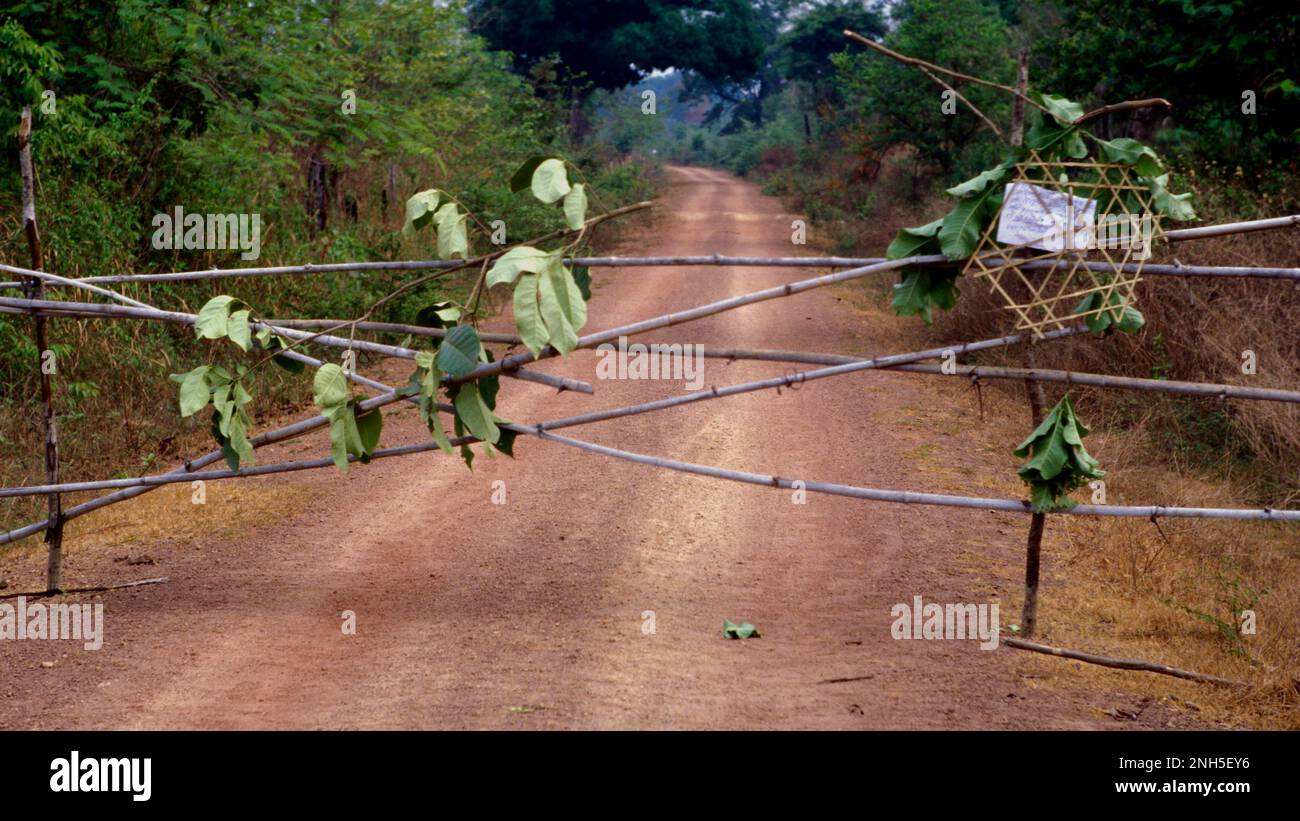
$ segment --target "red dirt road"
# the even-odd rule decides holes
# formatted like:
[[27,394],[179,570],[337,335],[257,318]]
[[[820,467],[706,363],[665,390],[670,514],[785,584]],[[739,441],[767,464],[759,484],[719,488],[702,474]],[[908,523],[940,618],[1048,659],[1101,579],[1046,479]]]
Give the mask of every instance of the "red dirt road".
[[[979,570],[981,560],[1013,566],[1023,549],[1024,519],[986,512],[887,505],[813,495],[794,505],[791,493],[662,471],[521,437],[513,460],[477,458],[474,472],[435,452],[356,467],[346,478],[323,472],[256,481],[268,490],[307,487],[312,499],[264,526],[194,544],[143,544],[159,567],[127,568],[90,549],[73,558],[75,582],[168,574],[170,583],[105,595],[105,646],[92,653],[71,642],[0,642],[0,728],[1069,728],[1122,726],[1098,713],[1133,697],[1043,685],[1014,650],[983,651],[970,641],[894,641],[889,609],[899,602],[1003,602],[1005,624],[1019,604],[1018,588]],[[903,374],[865,373],[808,384],[798,391],[753,393],[566,431],[607,445],[726,467],[873,486],[1003,495],[1017,492],[1008,450],[945,429],[979,422],[974,403],[938,383]],[[749,184],[717,171],[675,167],[659,213],[624,253],[779,255],[813,249],[790,245],[792,216]],[[882,354],[901,350],[892,316],[855,306],[845,290],[824,289],[652,334],[639,340]],[[596,271],[589,331],[813,275],[812,269],[636,268]],[[585,350],[543,369],[594,382],[595,397],[562,394],[513,379],[502,385],[501,413],[525,422],[678,394],[684,386],[672,381],[595,381],[596,353]],[[779,364],[707,360],[705,385],[722,385],[782,373]],[[389,414],[385,445],[427,439],[410,407]],[[0,562],[14,589],[38,585],[38,559]],[[260,463],[326,451],[320,438],[258,453]],[[758,624],[762,639],[726,642],[719,633],[724,618]],[[356,613],[357,635],[340,630],[344,610]],[[491,503],[495,480],[505,481],[506,504]],[[383,370],[404,382],[402,367]]]

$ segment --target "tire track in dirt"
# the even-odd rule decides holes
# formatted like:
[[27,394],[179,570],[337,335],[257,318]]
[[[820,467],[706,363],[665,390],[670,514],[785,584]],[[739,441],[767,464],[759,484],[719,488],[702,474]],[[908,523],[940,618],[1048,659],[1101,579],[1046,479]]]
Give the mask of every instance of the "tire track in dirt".
[[[317,494],[313,508],[234,540],[217,539],[165,559],[172,583],[108,598],[105,649],[69,655],[34,684],[27,677],[6,682],[0,726],[177,728],[434,727],[1103,727],[1092,710],[1103,695],[1036,689],[1017,676],[1007,653],[980,652],[973,642],[892,641],[890,607],[918,595],[939,602],[987,602],[997,586],[959,568],[959,555],[978,544],[1004,559],[1020,550],[1021,520],[1003,514],[885,505],[816,495],[796,506],[790,493],[661,471],[520,437],[516,460],[478,458],[472,474],[456,460],[428,454],[356,467],[346,479],[324,472],[259,482],[306,484]],[[867,373],[807,384],[797,391],[753,393],[576,429],[574,435],[616,447],[783,476],[921,490],[960,479],[977,492],[982,474],[1005,470],[977,442],[940,434],[914,422],[920,410],[951,401],[934,383],[899,374]],[[716,170],[673,167],[654,224],[619,249],[625,253],[790,255],[791,215],[752,186]],[[830,351],[895,352],[893,317],[854,308],[834,289],[823,289],[650,334],[637,340]],[[606,327],[813,275],[810,269],[704,268],[597,270],[589,329]],[[515,420],[534,421],[681,392],[680,382],[596,381],[596,397],[556,394],[534,384],[508,381],[502,392],[502,413]],[[705,384],[729,384],[783,372],[780,364],[707,360]],[[426,438],[411,407],[388,415],[386,443]],[[593,381],[598,355],[586,350],[541,368]],[[11,669],[36,667],[42,650],[9,642],[0,655]],[[763,639],[727,642],[719,635],[723,618],[757,623]],[[319,435],[262,457],[265,462],[327,448]],[[937,439],[947,461],[967,466],[959,478],[926,460]],[[341,635],[342,610],[356,611],[358,635]],[[506,482],[507,504],[491,504],[492,482]],[[655,632],[643,632],[644,612],[653,610]],[[405,380],[395,364],[386,378]]]

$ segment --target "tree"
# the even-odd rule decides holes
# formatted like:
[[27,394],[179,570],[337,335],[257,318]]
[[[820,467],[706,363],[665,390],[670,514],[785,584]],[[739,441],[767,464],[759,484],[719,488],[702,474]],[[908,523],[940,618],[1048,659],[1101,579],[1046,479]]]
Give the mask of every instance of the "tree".
[[1031,80],[1041,87],[1094,105],[1160,96],[1170,100],[1174,108],[1111,116],[1096,125],[1101,134],[1147,139],[1164,129],[1157,138],[1170,148],[1250,169],[1260,167],[1267,159],[1291,159],[1300,140],[1300,8],[1288,3],[1262,9],[1241,0],[1209,3],[1202,0],[1151,2],[1083,0],[1067,3],[1049,2],[1034,11],[1048,20],[1035,44]]
[[884,14],[879,8],[848,0],[830,0],[818,4],[798,15],[772,47],[772,61],[787,81],[798,84],[806,141],[813,139],[810,116],[822,117],[830,113],[826,109],[839,102],[838,87],[835,81],[835,68],[830,57],[851,47],[842,32],[852,30],[867,37],[882,38],[887,34]]
[[[966,151],[986,134],[988,128],[958,100],[944,97],[944,91],[914,68],[865,50],[836,55],[834,59],[847,99],[867,120],[870,145],[877,152],[904,143],[915,148],[914,182],[928,165],[938,166],[946,176],[955,170],[958,158],[982,167],[985,158]],[[997,7],[982,0],[911,0],[895,10],[898,26],[884,41],[891,49],[971,75],[1006,83],[1013,82],[1015,62],[1011,55],[1009,29]],[[1006,122],[1010,106],[1010,95],[981,86],[967,85],[961,93],[995,122]]]
[[753,7],[745,0],[609,0],[595,4],[584,0],[471,0],[468,6],[472,29],[484,37],[492,48],[512,52],[516,71],[523,75],[552,56],[559,61],[561,83],[568,86],[575,112],[590,91],[581,84],[611,91],[635,82],[653,71],[676,67],[717,83],[742,82],[753,76],[764,48]]

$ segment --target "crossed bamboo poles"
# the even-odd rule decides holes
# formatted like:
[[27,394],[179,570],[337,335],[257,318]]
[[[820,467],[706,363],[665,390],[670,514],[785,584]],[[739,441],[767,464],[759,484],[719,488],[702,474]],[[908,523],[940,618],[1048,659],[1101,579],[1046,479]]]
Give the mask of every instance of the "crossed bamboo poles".
[[[922,361],[1027,342],[1025,335],[1012,335],[968,344],[867,359],[785,351],[705,350],[712,357],[824,364],[828,367],[531,425],[508,423],[505,429],[627,461],[716,478],[780,488],[793,488],[794,479],[729,470],[621,450],[552,433],[558,429],[865,370],[889,369],[980,378],[1023,379],[1027,374],[1051,382],[1300,403],[1300,392],[1195,383],[1181,383],[1049,370],[927,365]],[[231,470],[201,471],[223,457],[215,450],[165,474],[127,479],[55,484],[0,489],[0,498],[112,489],[109,493],[65,510],[64,521],[168,484],[203,479],[240,478],[332,466],[331,459],[304,460]],[[764,301],[914,265],[945,264],[947,259],[935,255],[880,261],[667,314],[580,337],[578,348],[586,348]],[[0,298],[0,312],[36,315],[123,318],[192,324],[195,315],[163,310],[94,284],[98,281],[141,281],[142,276],[72,279],[11,266],[0,266],[1,271],[43,279],[48,285],[77,288],[113,299],[118,305]],[[900,491],[800,480],[808,491],[887,502],[1031,512],[1025,501]],[[1080,515],[1246,519],[1300,522],[1300,510],[1097,505],[1078,505],[1065,513]],[[625,266],[686,264],[837,265],[865,260],[837,258],[732,258],[714,257],[580,258],[575,263]],[[432,260],[183,272],[142,277],[204,278],[275,273],[304,273],[338,270],[449,268],[456,266]],[[586,383],[531,372],[523,366],[556,354],[547,347],[538,358],[525,351],[482,366],[449,384],[502,373],[565,389],[591,391]],[[413,349],[309,333],[272,321],[259,324],[291,339],[412,359]],[[1169,265],[1171,275],[1255,277],[1300,280],[1298,269],[1211,268]],[[317,416],[252,437],[253,448],[288,440],[328,424],[325,416]],[[1283,218],[1193,229],[1193,238],[1296,225],[1300,217]],[[359,404],[361,412],[411,398],[388,385],[351,373],[352,381],[382,393]],[[431,442],[380,449],[372,458],[387,458],[432,450],[437,446]],[[49,526],[46,519],[0,535],[0,544],[30,536]],[[319,369],[324,362],[292,349],[281,354]],[[376,331],[407,332],[412,326],[370,322]],[[1058,330],[1046,338],[1057,339],[1087,331],[1081,327]],[[502,334],[486,341],[514,342],[514,336]],[[457,445],[477,441],[471,436],[452,440]],[[438,403],[439,411],[452,412],[450,404]],[[328,328],[329,319],[315,323]]]

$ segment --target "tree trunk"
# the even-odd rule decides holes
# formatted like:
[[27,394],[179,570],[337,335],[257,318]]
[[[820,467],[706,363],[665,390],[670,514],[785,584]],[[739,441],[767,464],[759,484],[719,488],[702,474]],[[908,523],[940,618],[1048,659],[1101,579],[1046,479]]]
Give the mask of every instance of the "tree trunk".
[[327,166],[321,156],[319,146],[312,150],[308,162],[306,184],[305,206],[307,215],[311,218],[317,231],[322,231],[326,228],[329,202],[327,179]]

